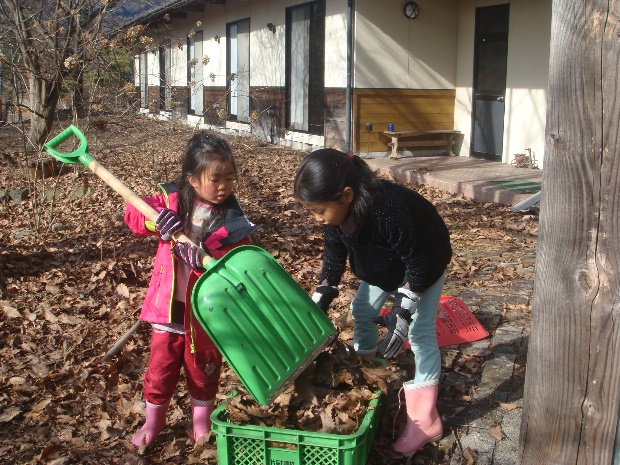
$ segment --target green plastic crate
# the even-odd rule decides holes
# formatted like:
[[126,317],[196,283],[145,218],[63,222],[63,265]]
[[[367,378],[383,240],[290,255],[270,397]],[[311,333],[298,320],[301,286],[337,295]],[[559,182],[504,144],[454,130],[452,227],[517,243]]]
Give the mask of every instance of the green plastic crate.
[[258,403],[268,405],[293,381],[335,337],[335,328],[329,319],[298,283],[292,278],[268,252],[256,246],[247,245],[235,248],[218,260],[211,260],[193,288],[191,301],[195,316],[246,388]]
[[221,404],[212,414],[212,429],[216,436],[218,465],[362,465],[366,463],[379,424],[383,395],[370,402],[368,410],[357,431],[348,435],[331,434],[251,425],[237,425],[226,421],[225,403]]

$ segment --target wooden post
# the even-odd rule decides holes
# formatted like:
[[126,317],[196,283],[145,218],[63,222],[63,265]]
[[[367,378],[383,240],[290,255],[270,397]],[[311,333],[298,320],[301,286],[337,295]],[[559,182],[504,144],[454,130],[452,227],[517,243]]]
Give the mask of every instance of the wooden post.
[[394,159],[398,158],[398,152],[397,154],[398,144],[398,136],[392,136],[392,143],[391,141],[392,152],[390,156],[390,158],[394,158]]
[[620,50],[619,31],[620,3],[597,0],[586,2],[554,0],[551,39],[550,70],[545,152],[536,271],[518,462],[523,465],[568,464],[603,464],[620,463],[614,457],[620,402],[620,141],[618,117],[620,113]]

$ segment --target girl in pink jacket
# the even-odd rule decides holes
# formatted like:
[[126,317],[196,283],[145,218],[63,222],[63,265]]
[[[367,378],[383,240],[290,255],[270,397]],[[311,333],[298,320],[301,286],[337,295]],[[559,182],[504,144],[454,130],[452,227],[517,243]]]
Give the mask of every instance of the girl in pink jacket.
[[248,236],[256,227],[247,219],[232,192],[237,176],[236,167],[229,144],[220,137],[201,131],[190,138],[185,154],[180,180],[174,185],[160,185],[164,193],[143,199],[160,213],[154,225],[129,203],[126,207],[125,221],[129,228],[138,235],[160,235],[151,279],[142,308],[140,318],[151,323],[153,329],[149,364],[144,376],[143,394],[146,402],[146,422],[133,436],[132,442],[136,447],[149,446],[166,424],[166,413],[180,376],[180,369],[184,367],[191,402],[194,437],[196,441],[211,430],[210,416],[214,408],[214,400],[218,388],[222,359],[221,355],[195,318],[190,305],[190,297],[193,286],[202,271],[199,248],[186,243],[171,244],[171,236],[180,230],[205,252],[218,259],[235,246],[250,243]]

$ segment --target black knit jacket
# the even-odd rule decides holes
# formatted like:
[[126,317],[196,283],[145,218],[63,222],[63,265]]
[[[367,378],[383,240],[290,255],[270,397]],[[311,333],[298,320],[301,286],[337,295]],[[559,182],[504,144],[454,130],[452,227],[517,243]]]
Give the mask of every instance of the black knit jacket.
[[338,226],[325,226],[324,231],[324,250],[323,265],[319,282],[326,280],[329,285],[338,285],[345,270],[347,258],[353,273],[360,279],[391,293],[407,282],[411,291],[422,292],[434,284],[444,272],[452,256],[449,233],[446,225],[434,206],[419,193],[397,184],[382,180],[373,201],[370,213],[363,228],[359,232],[348,235],[343,234]]

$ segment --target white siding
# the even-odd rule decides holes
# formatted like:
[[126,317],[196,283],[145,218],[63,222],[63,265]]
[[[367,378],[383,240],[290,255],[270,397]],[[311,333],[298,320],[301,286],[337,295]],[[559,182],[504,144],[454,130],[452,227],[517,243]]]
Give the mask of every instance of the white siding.
[[325,53],[325,87],[338,87],[342,88],[346,87],[347,69],[347,20],[346,16],[347,2],[343,1],[336,2],[327,0],[326,9],[326,17],[325,38],[326,42]]
[[[398,89],[456,89],[455,128],[464,134],[460,154],[469,157],[473,81],[475,12],[476,7],[504,4],[508,0],[417,0],[421,11],[418,18],[409,21],[403,14],[403,2],[368,0],[355,0],[353,85],[357,88]],[[192,13],[190,18],[182,20],[176,19],[153,40],[156,45],[171,40],[172,87],[187,85],[187,35],[193,30],[203,30],[203,58],[208,56],[208,63],[204,66],[203,83],[205,87],[226,87],[226,24],[242,19],[250,18],[250,87],[283,87],[285,83],[285,12],[287,7],[307,3],[301,0],[228,0],[225,5],[206,4],[204,13]],[[510,18],[502,162],[510,163],[514,154],[532,149],[541,168],[543,162],[551,14],[551,0],[513,0],[510,4]],[[325,88],[344,88],[346,84],[347,0],[326,0]],[[159,85],[159,62],[157,54],[148,53],[149,86]],[[268,22],[276,26],[275,34],[267,29]]]
[[540,167],[542,167],[545,144],[546,119],[551,27],[551,1],[522,0],[510,3],[509,48],[508,52],[506,106],[503,161],[509,163],[516,153],[526,153],[525,148],[531,148],[534,153]]
[[380,2],[373,0],[356,0],[357,10],[355,20],[355,87],[360,88],[435,89],[454,89],[456,77],[457,22],[458,0],[449,0],[418,2],[420,13],[416,19],[410,20],[404,16],[402,2]]
[[[250,18],[250,67],[251,71],[250,82],[251,87],[283,87],[285,82],[285,8],[308,2],[303,1],[279,0],[275,1],[267,0],[250,1],[244,0],[229,0],[226,5],[206,5],[204,13],[193,13],[190,19],[174,19],[170,29],[158,35],[154,42],[170,39],[172,44],[172,86],[187,86],[187,34],[193,29],[203,31],[203,57],[208,56],[208,62],[203,71],[203,82],[205,87],[226,85],[226,24],[242,19]],[[325,83],[326,87],[344,87],[346,83],[346,0],[327,0],[326,35],[329,44],[326,48],[326,62]],[[267,29],[268,22],[274,24],[276,28],[275,34]],[[214,39],[217,35],[220,39],[219,43]],[[197,21],[201,22],[201,26],[196,26]]]
[[157,51],[154,52],[149,52],[147,55],[147,81],[149,87],[154,86],[160,86],[159,75],[159,55]]

